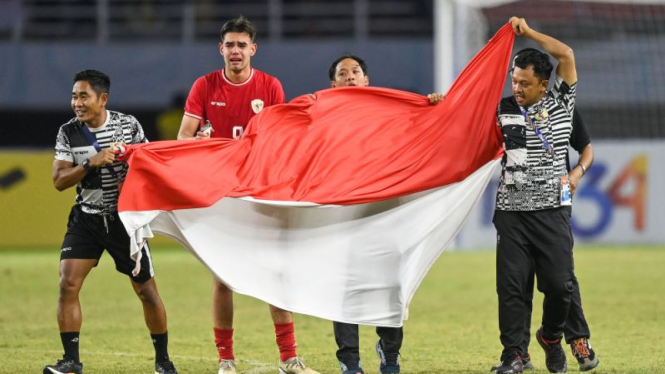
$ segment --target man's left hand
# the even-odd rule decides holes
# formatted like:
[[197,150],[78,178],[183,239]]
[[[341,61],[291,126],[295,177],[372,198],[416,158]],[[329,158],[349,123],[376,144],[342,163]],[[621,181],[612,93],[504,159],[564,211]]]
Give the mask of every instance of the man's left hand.
[[582,178],[583,174],[581,167],[576,167],[569,173],[568,177],[570,186],[570,189],[571,195],[574,195],[580,180]]

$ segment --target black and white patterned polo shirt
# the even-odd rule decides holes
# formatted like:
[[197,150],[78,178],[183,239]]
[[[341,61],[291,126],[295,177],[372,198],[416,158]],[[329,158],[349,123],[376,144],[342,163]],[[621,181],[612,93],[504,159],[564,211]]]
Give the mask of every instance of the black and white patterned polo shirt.
[[[76,203],[81,205],[83,212],[97,214],[116,211],[119,194],[118,184],[124,180],[127,170],[127,163],[115,161],[110,167],[103,167],[88,173],[85,177],[77,186],[77,192]],[[98,128],[88,128],[96,139],[101,149],[109,148],[111,143],[117,143],[134,144],[147,142],[141,125],[133,116],[107,110],[106,122]],[[55,151],[55,160],[70,161],[75,165],[79,165],[85,160],[98,153],[82,129],[85,124],[74,118],[61,126],[56,140]]]
[[[561,177],[567,176],[566,163],[570,136],[572,129],[572,116],[575,103],[576,84],[569,86],[557,75],[553,88],[537,103],[527,108],[520,107],[512,96],[501,99],[497,113],[498,121],[504,137],[504,147],[505,153],[502,160],[502,170],[495,209],[511,211],[530,211],[560,207],[560,195]],[[532,128],[532,124],[537,127],[546,141],[542,140]],[[553,151],[549,153],[544,144],[550,145]]]

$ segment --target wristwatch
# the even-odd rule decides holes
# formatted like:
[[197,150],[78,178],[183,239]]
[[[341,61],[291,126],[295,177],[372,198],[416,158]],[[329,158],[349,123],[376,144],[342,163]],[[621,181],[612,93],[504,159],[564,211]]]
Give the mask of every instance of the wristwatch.
[[578,167],[579,165],[583,171],[583,175],[585,175],[587,171],[587,168],[583,165],[584,164],[578,163]]
[[95,169],[91,166],[89,160],[90,159],[85,159],[81,164],[81,165],[86,172],[89,172]]

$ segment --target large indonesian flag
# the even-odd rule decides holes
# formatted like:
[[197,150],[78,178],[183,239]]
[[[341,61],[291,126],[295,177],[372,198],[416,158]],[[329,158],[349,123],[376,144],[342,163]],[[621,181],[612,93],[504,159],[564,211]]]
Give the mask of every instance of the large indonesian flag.
[[119,202],[120,216],[132,240],[132,255],[140,255],[139,246],[156,231],[175,238],[192,251],[215,275],[236,292],[250,295],[284,309],[343,322],[388,326],[401,326],[412,297],[427,271],[457,233],[484,190],[502,153],[502,138],[495,121],[495,109],[500,99],[514,39],[510,26],[506,24],[465,68],[440,105],[430,106],[426,97],[390,89],[349,87],[324,90],[294,99],[288,104],[266,108],[250,122],[244,135],[238,140],[167,141],[129,147],[125,157],[130,166]]

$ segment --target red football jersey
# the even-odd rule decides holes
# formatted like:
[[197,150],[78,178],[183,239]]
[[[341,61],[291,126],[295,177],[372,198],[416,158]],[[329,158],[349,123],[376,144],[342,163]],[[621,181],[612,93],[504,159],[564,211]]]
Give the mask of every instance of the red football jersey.
[[201,126],[207,121],[211,123],[213,130],[210,137],[237,138],[241,136],[250,119],[265,107],[285,103],[285,95],[280,81],[274,77],[255,69],[251,70],[249,78],[245,82],[239,83],[233,83],[227,79],[224,73],[224,68],[197,79],[190,91],[185,107],[185,115],[201,120]]

